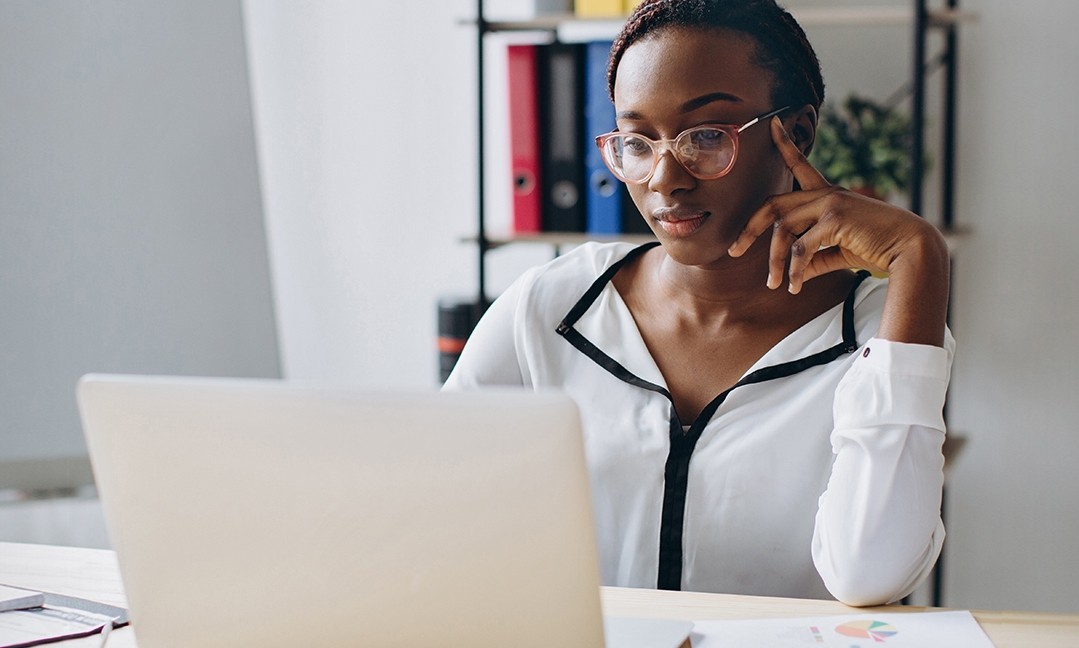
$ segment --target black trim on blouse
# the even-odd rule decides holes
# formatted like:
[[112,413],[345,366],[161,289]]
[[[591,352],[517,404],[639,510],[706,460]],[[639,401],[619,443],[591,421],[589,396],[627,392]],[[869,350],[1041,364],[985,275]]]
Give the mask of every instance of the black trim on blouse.
[[597,347],[573,327],[592,305],[614,276],[622,267],[660,243],[650,242],[635,248],[604,271],[570,310],[556,329],[570,344],[617,378],[631,385],[661,394],[671,402],[669,435],[670,447],[664,473],[664,493],[661,514],[657,589],[680,590],[682,576],[684,519],[690,459],[703,430],[730,393],[741,386],[787,377],[813,367],[829,363],[844,355],[852,353],[859,347],[854,326],[854,304],[857,288],[870,273],[861,270],[845,300],[843,308],[842,341],[829,349],[795,360],[761,368],[746,375],[707,404],[688,429],[684,430],[675,410],[672,396],[667,389],[638,377]]

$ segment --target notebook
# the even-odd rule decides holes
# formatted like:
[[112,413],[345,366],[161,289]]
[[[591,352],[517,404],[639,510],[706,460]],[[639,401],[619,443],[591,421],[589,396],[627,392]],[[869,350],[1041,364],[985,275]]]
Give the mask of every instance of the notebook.
[[[116,550],[138,646],[442,646],[604,646],[597,557],[577,409],[565,394],[500,390],[460,393],[349,390],[258,380],[90,375],[80,381],[77,391],[81,419],[112,545]],[[647,636],[650,647],[676,648],[689,633],[690,624],[607,619],[608,637],[626,647]]]

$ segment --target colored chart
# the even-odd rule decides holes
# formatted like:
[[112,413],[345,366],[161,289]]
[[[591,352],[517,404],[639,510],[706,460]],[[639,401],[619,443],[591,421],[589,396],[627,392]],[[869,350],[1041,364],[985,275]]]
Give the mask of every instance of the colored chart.
[[885,622],[870,620],[858,620],[839,625],[835,629],[838,634],[850,637],[872,639],[877,642],[882,643],[889,637],[896,635],[898,632],[895,627]]

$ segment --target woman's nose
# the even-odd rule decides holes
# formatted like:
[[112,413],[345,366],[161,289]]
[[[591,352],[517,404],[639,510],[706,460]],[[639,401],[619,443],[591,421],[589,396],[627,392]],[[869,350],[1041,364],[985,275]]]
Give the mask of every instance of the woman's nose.
[[661,152],[652,175],[648,182],[649,189],[662,194],[669,194],[679,189],[687,189],[695,186],[696,180],[678,160],[672,150],[668,149]]

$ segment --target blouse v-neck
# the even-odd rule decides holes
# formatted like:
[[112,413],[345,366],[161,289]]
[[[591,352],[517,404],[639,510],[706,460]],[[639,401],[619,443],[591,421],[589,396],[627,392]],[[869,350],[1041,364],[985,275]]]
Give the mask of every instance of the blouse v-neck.
[[[624,382],[661,394],[673,401],[661,371],[646,343],[627,303],[613,284],[613,278],[620,269],[660,243],[650,242],[636,247],[607,267],[585,292],[561,321],[556,330],[582,353]],[[858,287],[870,273],[863,271],[858,273],[844,301],[822,312],[786,335],[757,359],[731,387],[713,397],[713,401],[724,396],[740,386],[787,376],[855,351],[858,347],[854,329],[853,310]],[[829,347],[818,348],[806,347],[804,331],[821,328],[836,318],[836,311],[843,309],[843,338],[839,343]],[[615,317],[620,334],[617,346],[621,353],[612,354],[592,341],[602,329],[604,336],[610,338],[610,322],[603,317]],[[716,407],[705,407],[698,419],[711,409],[710,418]],[[776,361],[784,357],[796,357],[796,360]],[[819,344],[821,337],[811,341]]]

